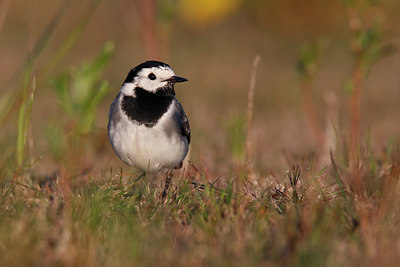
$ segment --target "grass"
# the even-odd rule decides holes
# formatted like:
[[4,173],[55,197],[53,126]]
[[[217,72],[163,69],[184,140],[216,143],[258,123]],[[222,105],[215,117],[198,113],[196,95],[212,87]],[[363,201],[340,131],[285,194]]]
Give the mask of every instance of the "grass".
[[0,257],[1,266],[40,265],[129,266],[134,265],[235,265],[262,265],[267,264],[321,266],[351,265],[376,261],[389,264],[399,257],[392,250],[377,252],[377,248],[394,245],[399,234],[398,225],[399,220],[397,191],[400,168],[399,155],[395,155],[372,174],[365,170],[365,176],[372,187],[361,196],[342,188],[335,176],[345,177],[346,173],[333,164],[321,173],[299,166],[292,168],[284,182],[272,184],[268,179],[259,177],[258,186],[246,181],[241,189],[233,186],[235,178],[212,185],[195,173],[188,171],[183,179],[176,179],[166,202],[160,201],[161,185],[156,185],[147,177],[134,184],[134,177],[121,179],[119,174],[108,173],[96,181],[91,179],[86,183],[72,182],[69,188],[62,184],[60,175],[41,177],[21,176],[17,185],[4,180],[1,188]]

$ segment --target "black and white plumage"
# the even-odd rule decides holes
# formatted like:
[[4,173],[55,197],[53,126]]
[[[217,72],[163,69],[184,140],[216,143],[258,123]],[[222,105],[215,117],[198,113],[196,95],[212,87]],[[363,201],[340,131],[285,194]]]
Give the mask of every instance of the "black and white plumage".
[[127,164],[138,168],[147,173],[155,173],[165,169],[180,168],[188,152],[190,140],[190,126],[186,115],[180,103],[175,97],[174,84],[188,80],[176,76],[170,66],[164,63],[156,61],[146,61],[131,70],[123,83],[120,91],[111,105],[109,115],[108,132],[112,147],[121,160]]

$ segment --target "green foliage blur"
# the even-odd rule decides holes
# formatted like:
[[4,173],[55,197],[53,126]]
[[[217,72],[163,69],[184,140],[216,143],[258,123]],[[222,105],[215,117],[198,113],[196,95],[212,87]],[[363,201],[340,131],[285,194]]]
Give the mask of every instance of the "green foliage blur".
[[246,132],[246,124],[247,120],[245,114],[241,114],[232,116],[226,120],[225,125],[227,137],[228,142],[231,154],[235,163],[236,164],[240,164],[244,163],[245,157],[245,145],[247,133]]
[[92,133],[95,129],[95,120],[97,116],[98,106],[110,90],[108,82],[102,79],[101,75],[103,70],[106,66],[110,59],[114,50],[114,46],[112,42],[108,42],[104,46],[102,50],[97,57],[90,61],[84,63],[78,68],[74,68],[63,72],[53,79],[49,80],[56,93],[58,104],[62,119],[51,123],[48,128],[46,135],[52,152],[60,157],[71,144],[72,139],[75,146],[80,143],[80,138]]

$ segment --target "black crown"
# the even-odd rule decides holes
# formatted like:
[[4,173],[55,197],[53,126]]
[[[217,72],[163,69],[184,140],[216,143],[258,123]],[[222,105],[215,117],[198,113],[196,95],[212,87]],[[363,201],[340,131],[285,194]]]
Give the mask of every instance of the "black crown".
[[167,64],[162,62],[156,61],[147,61],[143,63],[130,70],[124,82],[125,83],[129,83],[133,82],[133,81],[136,76],[138,72],[145,68],[160,67],[165,67],[172,68]]

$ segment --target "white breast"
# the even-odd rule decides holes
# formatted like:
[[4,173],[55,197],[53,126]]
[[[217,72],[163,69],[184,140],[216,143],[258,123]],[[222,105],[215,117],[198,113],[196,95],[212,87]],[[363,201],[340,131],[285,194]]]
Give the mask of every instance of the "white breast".
[[174,119],[175,99],[172,103],[165,114],[161,118],[156,125],[150,128],[132,121],[121,111],[120,107],[121,95],[118,95],[111,106],[109,117],[108,133],[114,150],[119,157],[127,164],[138,168],[149,173],[154,173],[166,168],[173,168],[179,166],[184,159],[188,151],[188,142],[186,138],[182,136]]

